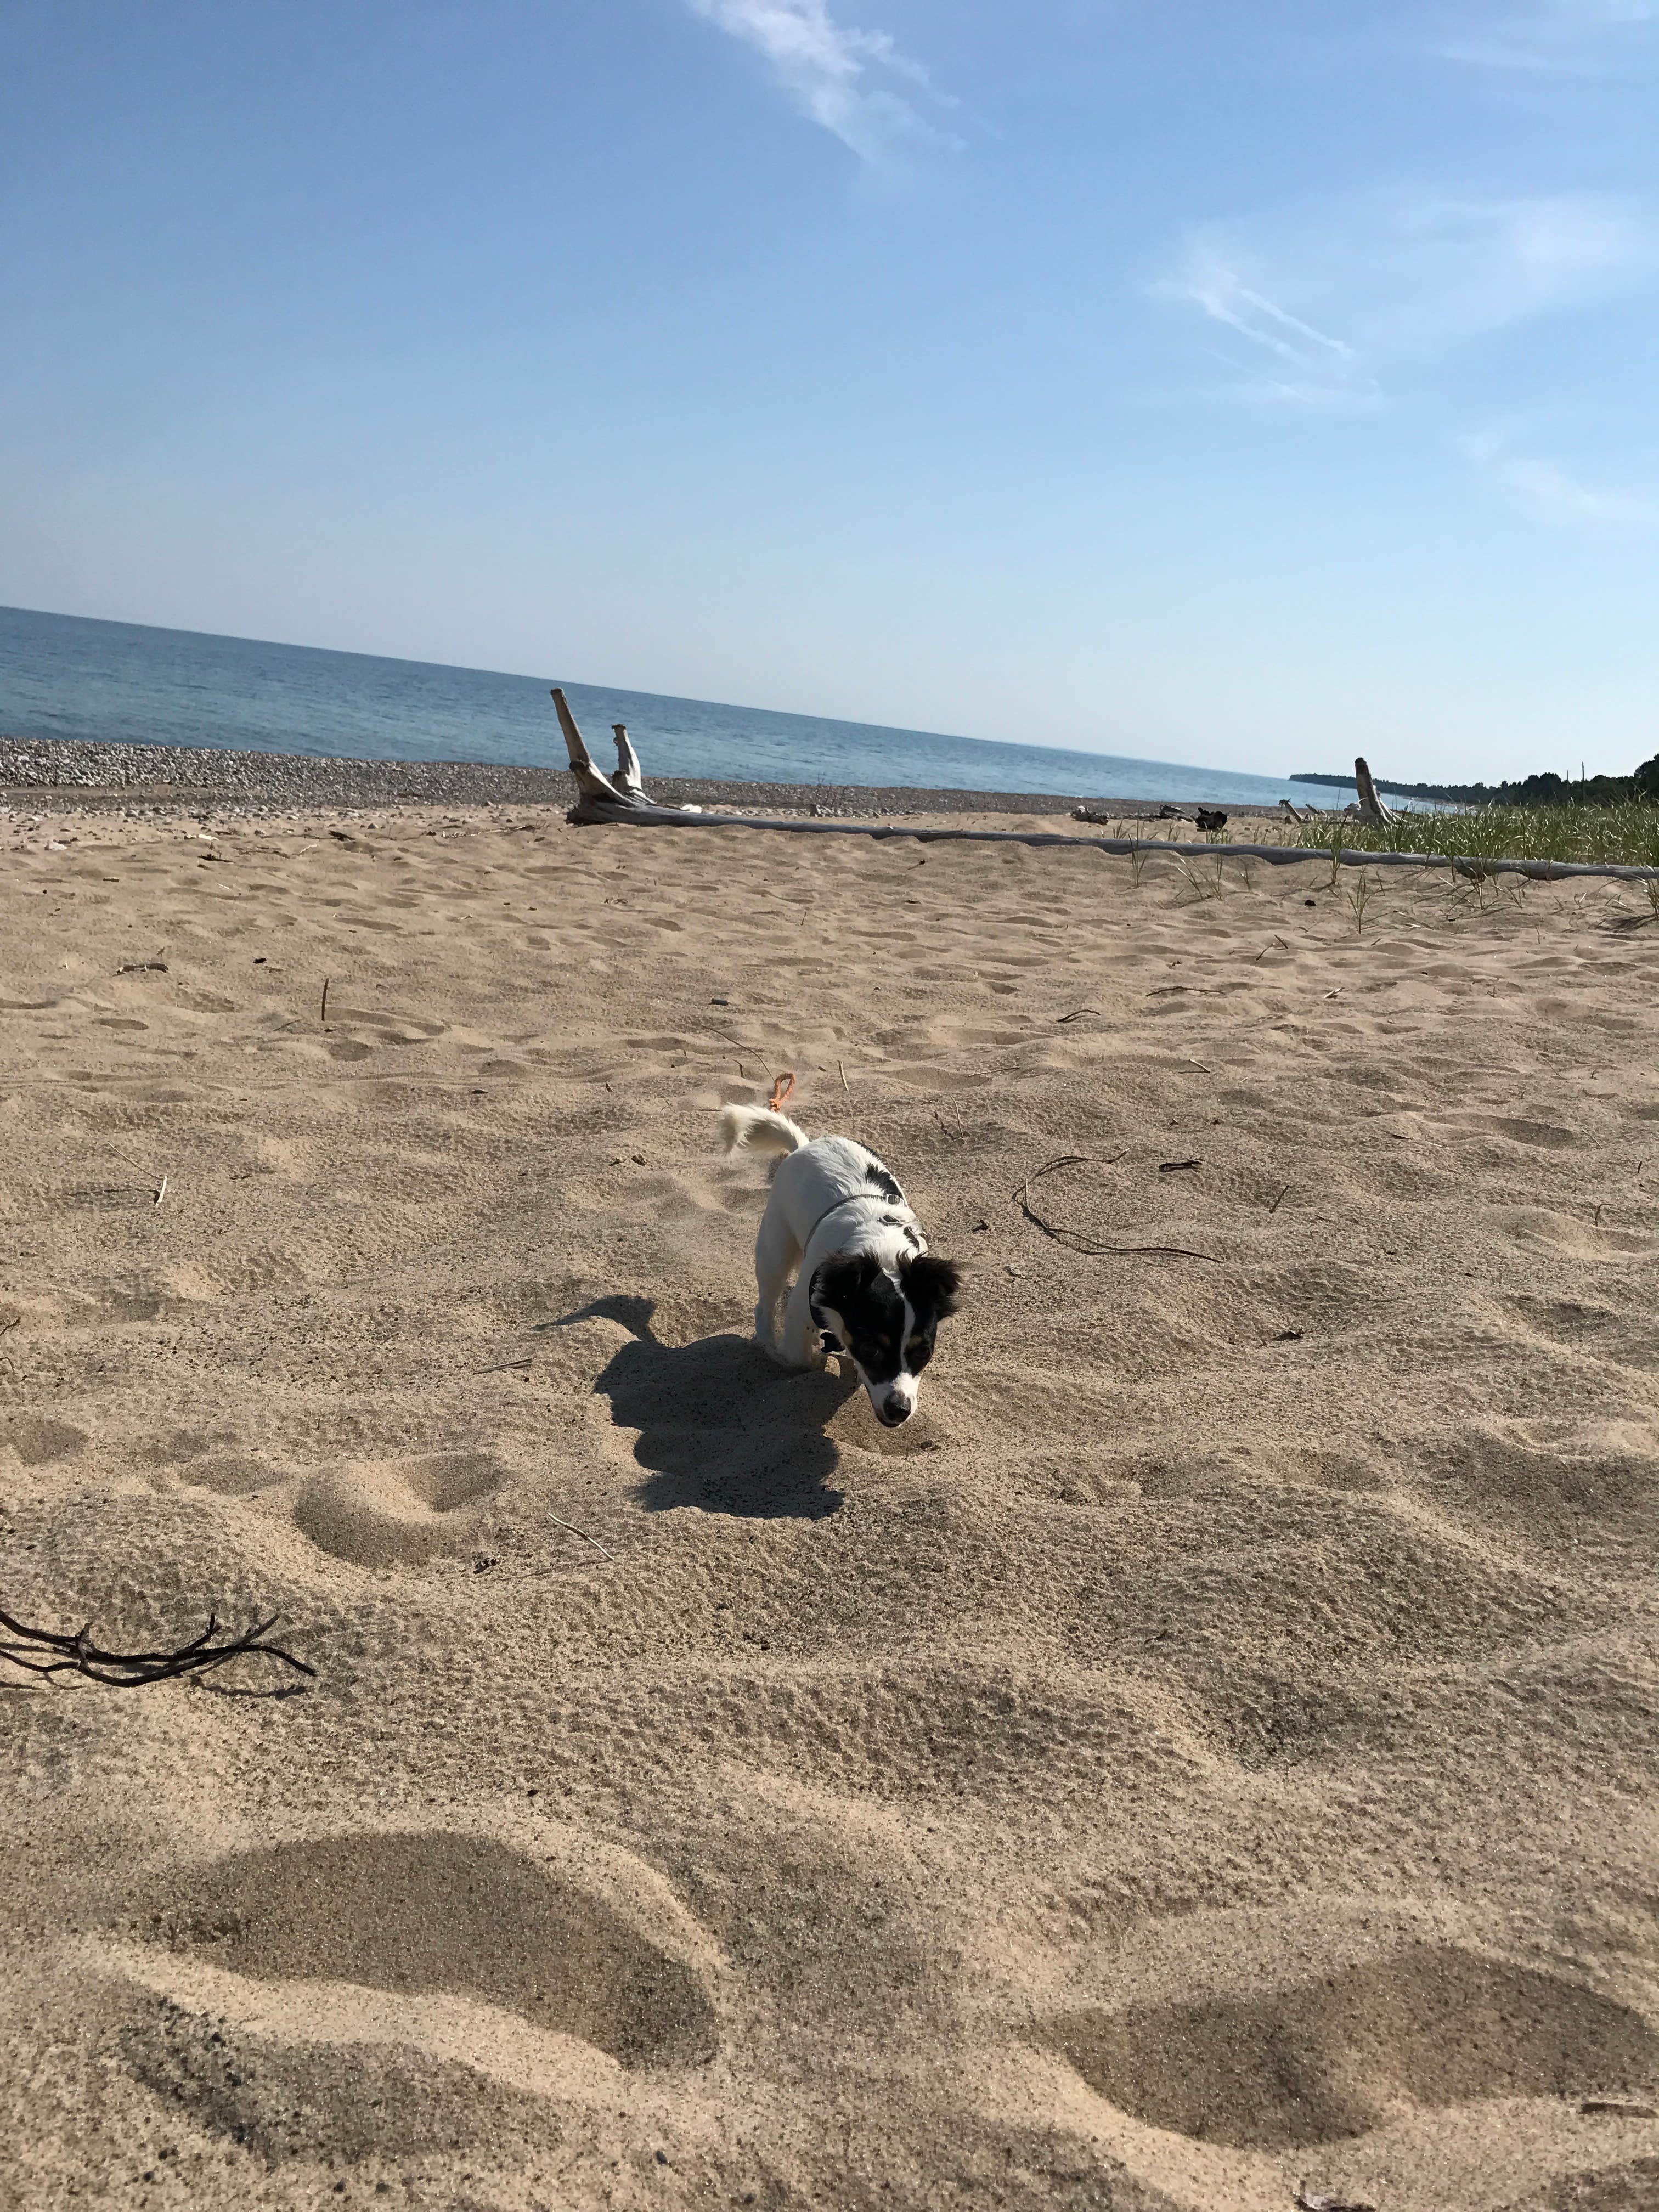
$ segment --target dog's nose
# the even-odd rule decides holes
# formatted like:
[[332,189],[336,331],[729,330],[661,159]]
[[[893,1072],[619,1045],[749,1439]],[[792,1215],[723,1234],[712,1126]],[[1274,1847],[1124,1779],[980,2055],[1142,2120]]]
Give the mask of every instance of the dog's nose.
[[897,1425],[908,1419],[914,1409],[911,1405],[901,1400],[892,1399],[887,1401],[883,1413],[884,1420],[890,1425]]

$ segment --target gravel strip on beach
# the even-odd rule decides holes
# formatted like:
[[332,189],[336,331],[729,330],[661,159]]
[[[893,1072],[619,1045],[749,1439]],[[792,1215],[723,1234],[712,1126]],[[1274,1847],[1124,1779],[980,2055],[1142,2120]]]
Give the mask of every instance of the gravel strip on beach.
[[[564,769],[460,762],[399,762],[159,745],[0,736],[0,809],[102,811],[112,808],[167,814],[229,808],[251,813],[406,805],[570,806],[577,796],[574,780]],[[648,788],[660,803],[771,814],[866,817],[959,812],[1070,815],[1079,805],[1110,810],[1121,818],[1157,815],[1160,805],[1181,802],[973,790],[790,784],[652,777]],[[1264,806],[1229,806],[1240,817],[1273,814]]]

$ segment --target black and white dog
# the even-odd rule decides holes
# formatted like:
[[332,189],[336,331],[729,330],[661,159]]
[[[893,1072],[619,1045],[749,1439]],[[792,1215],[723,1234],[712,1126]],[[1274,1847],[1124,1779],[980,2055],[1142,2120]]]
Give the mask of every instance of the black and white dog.
[[[757,1243],[756,1340],[783,1364],[803,1369],[822,1364],[827,1353],[838,1349],[851,1356],[878,1419],[892,1427],[908,1419],[915,1408],[919,1374],[932,1355],[938,1323],[955,1310],[959,1272],[951,1261],[929,1255],[921,1226],[896,1179],[873,1152],[851,1139],[832,1136],[810,1141],[794,1123],[777,1110],[731,1105],[720,1116],[726,1152],[748,1149],[775,1159],[772,1188]],[[781,1337],[776,1329],[776,1306],[797,1262],[799,1268],[787,1304]]]

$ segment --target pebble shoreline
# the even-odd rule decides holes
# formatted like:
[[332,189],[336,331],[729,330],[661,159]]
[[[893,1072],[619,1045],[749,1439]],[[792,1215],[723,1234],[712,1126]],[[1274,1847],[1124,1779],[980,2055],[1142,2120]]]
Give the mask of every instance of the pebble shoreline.
[[[138,819],[175,815],[258,816],[393,806],[568,807],[578,796],[573,778],[562,769],[459,762],[399,762],[131,744],[0,736],[0,812],[112,812]],[[864,817],[958,812],[1070,815],[1079,805],[1111,810],[1121,818],[1156,816],[1161,801],[989,791],[796,784],[650,777],[647,788],[662,803],[748,813]],[[1227,809],[1240,817],[1270,816],[1274,809],[1252,805]]]

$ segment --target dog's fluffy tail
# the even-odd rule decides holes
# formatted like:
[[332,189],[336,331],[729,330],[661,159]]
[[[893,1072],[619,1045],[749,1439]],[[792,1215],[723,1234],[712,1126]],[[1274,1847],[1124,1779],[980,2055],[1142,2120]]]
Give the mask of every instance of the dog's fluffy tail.
[[725,1149],[728,1154],[744,1149],[779,1159],[799,1149],[809,1141],[802,1130],[782,1113],[771,1109],[731,1104],[725,1108],[720,1116],[720,1129]]

